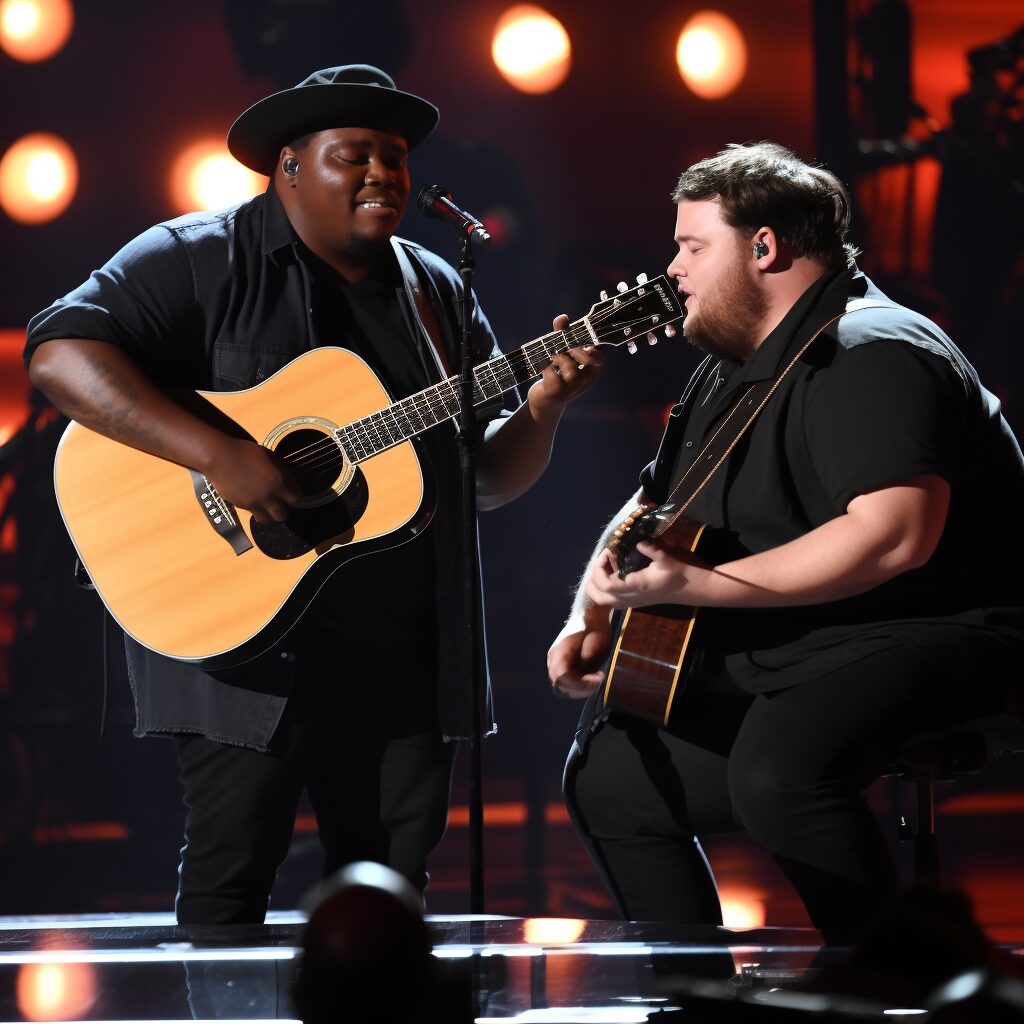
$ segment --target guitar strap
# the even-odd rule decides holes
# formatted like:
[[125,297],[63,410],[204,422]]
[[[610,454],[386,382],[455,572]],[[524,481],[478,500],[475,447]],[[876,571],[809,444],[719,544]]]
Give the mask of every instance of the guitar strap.
[[392,245],[403,280],[407,298],[416,314],[415,318],[421,334],[433,356],[441,381],[451,377],[453,372],[434,308],[427,295],[423,283],[401,241],[393,236]]
[[689,477],[698,481],[687,497],[678,504],[664,523],[665,530],[672,525],[693,501],[725,462],[742,437],[746,434],[781,383],[820,334],[845,315],[865,309],[880,308],[895,308],[893,303],[853,297],[847,301],[846,308],[820,325],[781,371],[773,379],[754,383],[736,401],[703,449],[699,452],[678,481],[664,504],[673,503]]

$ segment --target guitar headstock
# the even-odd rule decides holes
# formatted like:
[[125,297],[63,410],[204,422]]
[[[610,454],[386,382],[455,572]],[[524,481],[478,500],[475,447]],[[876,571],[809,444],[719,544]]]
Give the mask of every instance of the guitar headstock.
[[645,274],[639,274],[635,287],[629,288],[625,282],[620,282],[615,295],[610,298],[606,292],[601,292],[601,300],[593,305],[587,315],[582,318],[592,338],[597,338],[597,344],[626,345],[631,354],[637,351],[637,341],[645,335],[649,344],[657,343],[656,331],[663,328],[666,337],[673,337],[677,332],[674,324],[685,318],[686,312],[675,284],[664,275],[649,280]]

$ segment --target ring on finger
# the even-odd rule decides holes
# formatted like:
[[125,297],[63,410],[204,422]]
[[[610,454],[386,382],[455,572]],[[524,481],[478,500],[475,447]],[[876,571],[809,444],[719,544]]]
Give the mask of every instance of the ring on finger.
[[557,376],[561,377],[561,371],[560,367],[556,364],[552,364],[554,372]]

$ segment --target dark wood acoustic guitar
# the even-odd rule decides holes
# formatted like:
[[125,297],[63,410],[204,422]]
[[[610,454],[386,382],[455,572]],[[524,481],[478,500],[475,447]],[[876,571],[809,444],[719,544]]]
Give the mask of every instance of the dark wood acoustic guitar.
[[[703,653],[697,607],[673,604],[627,609],[604,682],[603,699],[605,707],[663,726],[668,725],[674,702],[702,668]],[[776,389],[815,340],[830,325],[846,314],[868,309],[891,308],[893,304],[864,298],[849,298],[843,310],[833,313],[813,332],[774,380],[760,381],[750,386],[737,400],[688,472],[701,464],[704,477],[684,502],[671,499],[658,507],[651,504],[638,507],[619,525],[609,546],[617,555],[620,578],[649,565],[651,561],[636,550],[636,543],[646,539],[657,540],[668,553],[685,561],[688,554],[700,554],[700,544],[707,525],[681,515],[684,509],[725,462],[738,441],[751,426]],[[730,431],[729,422],[738,413],[737,423]],[[681,490],[681,480],[672,495]]]
[[[617,638],[604,684],[603,702],[606,707],[661,726],[668,724],[674,703],[699,668],[701,659],[700,631],[697,608],[685,605],[667,604],[627,609]],[[656,540],[669,555],[679,558],[698,552],[705,524],[681,515],[678,502],[669,502],[660,506],[642,505],[632,512],[617,529],[609,547],[617,555],[620,579],[651,564],[650,560],[636,549],[636,544],[644,539]]]

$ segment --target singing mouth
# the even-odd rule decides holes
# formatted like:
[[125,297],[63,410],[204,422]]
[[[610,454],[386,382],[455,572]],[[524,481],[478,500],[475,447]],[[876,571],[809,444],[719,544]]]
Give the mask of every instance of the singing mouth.
[[374,198],[358,201],[354,204],[357,209],[396,209],[395,205],[391,202],[385,199]]

